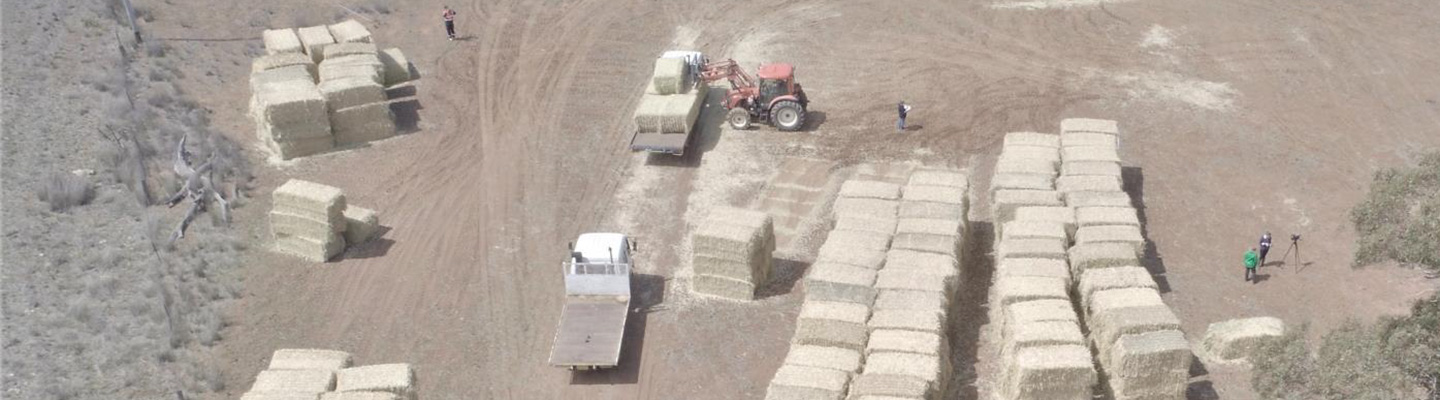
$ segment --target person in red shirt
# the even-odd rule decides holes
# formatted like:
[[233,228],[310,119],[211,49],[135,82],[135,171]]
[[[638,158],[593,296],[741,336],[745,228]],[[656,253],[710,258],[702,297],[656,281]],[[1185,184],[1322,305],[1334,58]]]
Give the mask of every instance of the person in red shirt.
[[457,13],[447,6],[443,6],[443,10],[442,15],[447,33],[448,39],[453,41],[456,37],[454,26],[454,19]]

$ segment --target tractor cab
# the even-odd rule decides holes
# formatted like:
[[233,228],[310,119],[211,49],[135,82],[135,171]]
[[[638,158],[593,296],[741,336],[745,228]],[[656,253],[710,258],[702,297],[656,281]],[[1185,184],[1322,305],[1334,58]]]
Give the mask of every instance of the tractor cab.
[[759,80],[759,103],[767,105],[780,96],[794,95],[803,102],[805,97],[801,92],[799,85],[795,84],[793,78],[794,68],[792,64],[784,63],[761,65],[757,73]]

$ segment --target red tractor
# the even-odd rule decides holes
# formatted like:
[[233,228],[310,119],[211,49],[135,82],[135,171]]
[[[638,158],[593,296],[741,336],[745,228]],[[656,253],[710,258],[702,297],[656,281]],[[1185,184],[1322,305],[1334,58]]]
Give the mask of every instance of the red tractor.
[[725,119],[735,129],[748,129],[753,121],[766,121],[782,131],[796,131],[804,126],[808,100],[800,84],[794,81],[794,66],[787,63],[761,65],[757,73],[758,82],[742,70],[734,60],[727,60],[705,64],[700,74],[705,83],[726,79],[732,86],[727,92],[724,106],[728,111]]

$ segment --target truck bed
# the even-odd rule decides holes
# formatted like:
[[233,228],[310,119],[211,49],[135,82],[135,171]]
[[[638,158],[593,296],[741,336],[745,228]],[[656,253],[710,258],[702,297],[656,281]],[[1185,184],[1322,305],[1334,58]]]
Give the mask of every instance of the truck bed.
[[579,368],[599,368],[612,367],[618,364],[623,335],[628,314],[628,302],[613,298],[566,298],[550,359],[552,366]]
[[679,156],[683,154],[689,143],[690,138],[694,131],[683,133],[636,132],[632,139],[631,146],[632,151],[644,151],[666,153]]

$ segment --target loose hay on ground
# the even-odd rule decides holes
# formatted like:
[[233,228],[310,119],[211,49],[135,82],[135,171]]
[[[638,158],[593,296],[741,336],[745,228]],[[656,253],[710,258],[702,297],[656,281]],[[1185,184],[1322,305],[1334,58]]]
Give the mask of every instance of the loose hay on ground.
[[996,252],[996,258],[1001,261],[1013,258],[1035,258],[1064,260],[1066,256],[1063,241],[1051,239],[1018,239],[1001,241]]
[[843,183],[839,191],[838,196],[852,198],[870,198],[888,200],[897,200],[900,196],[900,186],[896,184],[887,182],[858,180],[852,179]]
[[1061,146],[1061,139],[1059,135],[1033,132],[1012,132],[1005,134],[1002,147],[1006,148],[1022,146],[1027,146],[1057,148]]
[[310,56],[315,63],[321,63],[324,59],[324,47],[336,43],[334,38],[325,25],[319,26],[303,27],[297,29],[297,35],[306,54]]
[[281,29],[271,29],[262,31],[262,40],[265,48],[268,55],[273,55],[287,53],[300,53],[304,51],[299,38],[293,29],[289,28],[283,28]]
[[1070,118],[1062,120],[1060,125],[1062,140],[1065,133],[1078,132],[1082,132],[1105,133],[1114,135],[1118,135],[1118,123],[1113,120],[1082,118]]
[[1071,247],[1068,254],[1073,275],[1082,275],[1086,270],[1140,265],[1139,261],[1132,245],[1121,243],[1088,243],[1075,245]]
[[370,31],[357,21],[351,19],[335,24],[329,25],[328,28],[332,36],[337,43],[369,43],[372,41]]
[[692,284],[693,290],[697,293],[733,300],[744,301],[754,300],[756,287],[755,283],[730,278],[708,275],[695,275],[692,279]]
[[384,65],[385,74],[384,79],[384,85],[389,86],[411,81],[412,77],[410,70],[410,64],[408,59],[400,49],[396,48],[388,48],[380,51],[378,55],[381,61]]
[[1254,351],[1261,344],[1269,340],[1273,340],[1283,335],[1286,330],[1282,320],[1272,317],[1254,317],[1252,318],[1234,319],[1210,324],[1207,329],[1202,346],[1208,356],[1220,360],[1236,360],[1245,358]]
[[1076,244],[1109,243],[1118,243],[1132,246],[1137,256],[1144,254],[1145,240],[1138,226],[1126,225],[1107,225],[1105,226],[1088,226],[1077,229],[1076,236]]
[[858,373],[862,363],[862,353],[854,350],[835,347],[804,345],[791,346],[783,364],[840,370],[851,374]]
[[337,380],[337,372],[329,370],[309,369],[287,369],[285,370],[264,370],[257,375],[250,391],[258,393],[269,392],[288,392],[316,394],[336,389]]

